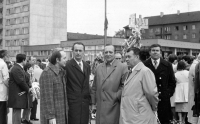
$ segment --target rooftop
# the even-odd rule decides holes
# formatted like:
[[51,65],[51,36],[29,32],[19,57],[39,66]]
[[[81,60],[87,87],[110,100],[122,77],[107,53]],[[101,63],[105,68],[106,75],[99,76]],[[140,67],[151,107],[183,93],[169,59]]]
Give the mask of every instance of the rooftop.
[[[67,32],[67,36],[68,40],[86,40],[97,39],[101,39],[105,37],[102,35],[87,34],[85,33],[77,33]],[[109,36],[108,37],[109,39]]]

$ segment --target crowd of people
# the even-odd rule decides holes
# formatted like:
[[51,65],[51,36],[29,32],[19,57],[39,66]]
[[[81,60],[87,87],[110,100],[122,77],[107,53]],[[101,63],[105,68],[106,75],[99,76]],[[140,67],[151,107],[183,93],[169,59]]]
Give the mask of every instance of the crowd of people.
[[[72,47],[73,58],[70,61],[66,54],[63,50],[55,50],[49,58],[47,63],[43,63],[34,57],[30,57],[26,63],[27,58],[25,54],[18,54],[16,57],[16,63],[11,66],[5,63],[8,57],[7,50],[0,50],[0,124],[7,124],[7,118],[8,108],[12,108],[12,124],[20,124],[22,123],[31,124],[31,120],[39,121],[36,117],[38,99],[40,99],[40,124],[90,124],[91,112],[96,114],[96,124],[185,124],[187,123],[196,124],[200,123],[199,115],[200,111],[200,97],[199,93],[200,85],[200,53],[197,57],[186,55],[178,55],[171,54],[163,59],[161,47],[158,43],[151,45],[149,51],[149,57],[144,57],[144,53],[139,48],[133,47],[128,48],[125,54],[115,53],[115,47],[112,45],[106,45],[102,58],[96,58],[93,63],[83,61],[85,46],[82,42],[75,42]],[[39,72],[38,68],[42,70],[38,77],[34,72]],[[38,83],[38,87],[32,86]],[[23,111],[21,118],[21,110]],[[38,90],[40,87],[40,93]]]

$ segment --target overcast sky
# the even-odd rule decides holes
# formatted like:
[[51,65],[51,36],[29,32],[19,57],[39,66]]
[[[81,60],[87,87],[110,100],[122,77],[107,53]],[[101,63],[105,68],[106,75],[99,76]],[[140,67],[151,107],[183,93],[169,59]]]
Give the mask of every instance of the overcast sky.
[[[183,12],[200,11],[200,0],[107,0],[107,8],[108,28],[108,34],[109,36],[113,36],[115,32],[127,25],[128,25],[129,20],[129,16],[134,13],[136,13],[138,18],[139,14],[143,17],[159,15],[161,11],[165,14],[172,14],[177,13],[177,10],[180,10],[181,14]],[[94,34],[103,35],[104,33],[104,18],[105,0],[68,0],[68,5],[67,12],[68,10],[67,21],[68,28],[67,31],[70,32],[77,32],[81,33]]]

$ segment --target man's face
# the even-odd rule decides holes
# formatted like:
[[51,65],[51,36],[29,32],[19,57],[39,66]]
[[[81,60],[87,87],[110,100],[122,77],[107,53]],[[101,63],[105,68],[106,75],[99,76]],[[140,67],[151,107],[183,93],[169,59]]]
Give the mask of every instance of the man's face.
[[161,52],[160,47],[155,47],[151,48],[151,51],[149,53],[152,59],[156,60],[160,58],[161,56]]
[[107,62],[110,62],[114,60],[115,59],[114,50],[114,46],[106,46],[105,49],[104,57]]
[[84,46],[80,44],[75,44],[77,45],[74,45],[73,55],[74,57],[77,61],[81,61],[84,55]]
[[36,64],[36,58],[35,57],[31,57],[30,64],[32,65]]
[[138,56],[135,55],[133,51],[130,51],[125,54],[126,60],[127,65],[131,68],[132,68],[136,65],[138,60]]
[[25,66],[27,62],[27,59],[25,59],[22,64],[24,65],[22,66]]
[[121,54],[117,53],[116,55],[115,53],[115,59],[121,62],[122,61],[122,57]]
[[67,57],[66,52],[62,51],[60,51],[61,55],[61,58],[59,62],[59,60],[57,61],[58,63],[61,67],[65,67],[67,59]]

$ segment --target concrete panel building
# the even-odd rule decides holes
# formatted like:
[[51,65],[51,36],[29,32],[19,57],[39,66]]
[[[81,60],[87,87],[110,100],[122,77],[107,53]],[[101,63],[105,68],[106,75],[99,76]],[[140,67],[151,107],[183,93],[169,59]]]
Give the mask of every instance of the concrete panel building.
[[42,45],[53,44],[59,44],[61,40],[62,41],[67,39],[67,34],[66,36],[67,28],[67,0],[5,0],[5,15],[4,13],[5,25],[4,29],[5,31],[5,37],[3,40],[3,47],[8,50],[10,51],[11,60],[12,59],[14,59],[16,54],[23,52],[22,46]]

